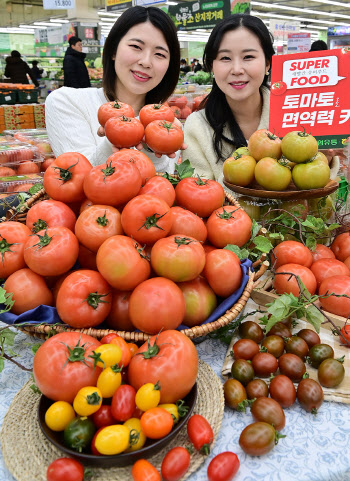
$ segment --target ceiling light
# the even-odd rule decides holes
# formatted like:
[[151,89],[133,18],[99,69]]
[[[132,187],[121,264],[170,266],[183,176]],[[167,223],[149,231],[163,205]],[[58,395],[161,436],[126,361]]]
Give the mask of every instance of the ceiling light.
[[107,22],[111,24],[114,24],[115,23],[115,19],[105,18],[100,18],[100,20],[99,18],[100,22]]
[[260,6],[264,8],[275,9],[281,9],[291,11],[296,11],[304,13],[308,13],[312,14],[329,16],[333,17],[335,16],[341,18],[350,19],[350,15],[344,15],[340,14],[337,12],[333,15],[332,15],[328,12],[319,11],[311,10],[304,8],[299,8],[295,7],[276,4],[268,4],[261,2],[252,1],[251,4],[252,5]]
[[[260,16],[267,16],[273,18],[279,18],[286,19],[292,21],[302,21],[309,22],[320,23],[324,25],[333,25],[338,26],[340,22],[332,22],[324,20],[324,21],[311,18],[309,18],[294,16],[283,15],[266,12],[250,11],[251,15]],[[342,23],[342,25],[350,25],[348,24]]]
[[34,22],[34,25],[45,26],[49,26],[51,27],[56,26],[61,27],[62,25],[58,23],[42,22]]
[[30,34],[34,34],[34,29],[30,28],[25,28],[27,29],[15,27],[8,27],[6,28],[0,28],[0,33],[21,33],[25,34],[26,33]]
[[47,27],[32,25],[27,25],[21,24],[20,23],[19,28],[24,29],[22,28],[27,29],[47,29]]
[[330,0],[309,0],[315,2],[329,5],[329,4],[343,7],[348,8],[350,8],[350,3],[339,2]]
[[55,22],[58,23],[62,24],[69,23],[69,20],[65,19],[56,19],[50,18],[50,22],[55,23]]
[[109,16],[114,17],[121,16],[122,13],[118,12],[120,13],[115,13],[107,12],[103,10],[104,11],[99,11],[98,14],[100,16]]

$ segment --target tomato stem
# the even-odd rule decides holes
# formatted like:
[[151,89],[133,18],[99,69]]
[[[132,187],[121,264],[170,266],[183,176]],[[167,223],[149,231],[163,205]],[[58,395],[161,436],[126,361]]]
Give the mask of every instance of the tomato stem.
[[2,238],[2,240],[0,242],[0,250],[2,257],[2,263],[4,266],[5,257],[5,253],[8,252],[15,252],[11,250],[11,246],[20,244],[18,243],[8,243],[5,238],[1,236]]
[[197,173],[197,179],[195,181],[196,184],[199,185],[206,185],[208,184],[208,180],[204,179],[203,181]]
[[129,446],[133,446],[133,445],[137,444],[138,441],[140,437],[140,433],[135,429],[131,429],[130,431],[129,440]]
[[37,222],[34,222],[33,225],[32,229],[31,229],[33,233],[36,233],[42,230],[43,230],[47,229],[48,225],[46,221],[41,219],[38,219]]
[[210,443],[207,443],[203,445],[200,450],[200,453],[204,455],[209,455],[210,453]]
[[168,211],[161,215],[160,215],[157,213],[153,214],[152,216],[146,217],[146,220],[144,224],[140,226],[140,227],[138,230],[142,229],[143,227],[147,229],[148,230],[153,227],[157,228],[161,230],[165,230],[157,224],[158,220],[159,220],[163,217],[168,213]]
[[179,249],[180,245],[189,245],[190,243],[197,242],[196,240],[186,237],[175,236],[174,241],[177,245]]
[[226,211],[224,205],[223,208],[223,212],[221,213],[216,212],[216,216],[222,219],[226,220],[235,219],[234,214],[236,211],[241,209],[241,207],[239,207],[233,211],[229,212]]
[[97,392],[98,391],[96,391],[91,394],[89,394],[86,396],[86,400],[87,404],[92,405],[97,405],[100,403],[101,399],[101,398]]
[[109,221],[107,217],[106,216],[106,211],[105,209],[104,215],[101,217],[100,215],[96,220],[97,224],[104,227],[107,226],[107,225]]
[[88,297],[81,302],[87,302],[89,306],[90,306],[94,309],[97,309],[100,303],[109,303],[109,301],[105,301],[101,299],[109,295],[109,292],[105,294],[99,294],[96,292],[92,293],[89,293]]
[[40,249],[50,244],[51,240],[52,240],[53,236],[51,237],[47,234],[47,230],[46,229],[44,235],[36,234],[39,238],[39,242],[33,245],[32,247],[38,246],[36,250]]
[[185,405],[185,401],[183,400],[178,400],[177,402],[176,400],[176,405],[178,412],[180,418],[184,417],[187,413],[189,409],[189,406]]
[[111,159],[110,163],[106,162],[106,167],[105,169],[101,169],[101,173],[102,171],[104,175],[103,181],[105,182],[106,177],[113,175],[115,171],[115,167],[113,166],[112,165],[112,161]]
[[63,368],[65,367],[68,362],[82,362],[86,365],[88,366],[88,365],[84,356],[86,349],[85,350],[86,343],[80,345],[81,338],[80,337],[76,345],[72,348],[67,344],[65,343],[61,343],[66,346],[68,350],[68,354],[69,354],[66,361],[63,366]]
[[77,162],[66,169],[61,168],[56,166],[52,168],[55,170],[57,170],[60,172],[60,176],[58,180],[62,180],[64,183],[70,180],[73,174],[70,171],[73,167],[79,163],[79,159]]

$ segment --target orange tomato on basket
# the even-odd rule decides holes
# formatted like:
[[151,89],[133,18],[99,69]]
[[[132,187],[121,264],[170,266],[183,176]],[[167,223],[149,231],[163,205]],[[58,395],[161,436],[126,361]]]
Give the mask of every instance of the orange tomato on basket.
[[181,145],[183,144],[184,136],[182,128],[178,125],[164,120],[157,120],[149,123],[145,129],[145,141],[150,148],[155,152],[161,154],[170,154],[175,152],[180,149]]

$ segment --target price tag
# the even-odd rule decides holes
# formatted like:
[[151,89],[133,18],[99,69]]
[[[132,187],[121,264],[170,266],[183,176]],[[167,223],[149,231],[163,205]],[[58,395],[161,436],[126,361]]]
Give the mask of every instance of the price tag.
[[5,95],[5,100],[8,100],[6,101],[11,100],[11,96],[7,95],[6,97]]
[[48,10],[53,9],[71,9],[75,8],[75,0],[43,0],[43,8]]

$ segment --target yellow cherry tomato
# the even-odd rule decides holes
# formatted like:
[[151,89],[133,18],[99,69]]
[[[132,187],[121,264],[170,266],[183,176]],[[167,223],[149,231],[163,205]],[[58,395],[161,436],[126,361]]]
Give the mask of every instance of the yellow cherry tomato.
[[95,356],[95,362],[98,367],[106,368],[119,363],[122,358],[122,351],[120,347],[115,344],[103,344],[94,350]]
[[100,390],[96,387],[92,386],[88,386],[80,389],[74,399],[73,403],[73,407],[76,413],[80,416],[88,416],[92,414],[97,411],[100,407],[102,403],[102,394]]
[[122,367],[121,369],[116,363],[116,365],[108,367],[101,372],[97,380],[97,386],[100,390],[103,398],[108,398],[112,397],[114,393],[121,384],[122,379],[121,374]]
[[128,448],[129,444],[130,431],[128,427],[123,425],[112,425],[101,429],[97,435],[95,439],[95,445],[98,452],[104,455],[113,455],[118,454],[124,451]]
[[75,412],[71,404],[65,401],[57,401],[51,405],[48,409],[45,414],[45,423],[51,430],[56,431],[63,431],[71,420],[75,418]]
[[137,407],[142,411],[146,411],[149,409],[157,407],[160,401],[160,385],[158,381],[156,384],[151,383],[147,383],[140,387],[136,393],[135,402]]
[[141,424],[139,418],[130,418],[123,424],[128,427],[130,431],[129,447],[126,450],[126,452],[130,452],[135,451],[141,449],[144,445],[147,439],[141,428]]
[[180,418],[184,417],[187,413],[189,409],[190,408],[184,404],[186,403],[182,400],[178,400],[175,404],[159,404],[158,407],[160,407],[166,410],[172,415],[174,424],[178,422]]

